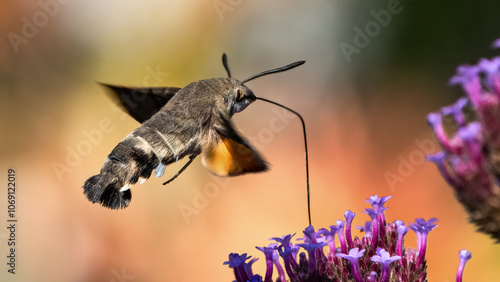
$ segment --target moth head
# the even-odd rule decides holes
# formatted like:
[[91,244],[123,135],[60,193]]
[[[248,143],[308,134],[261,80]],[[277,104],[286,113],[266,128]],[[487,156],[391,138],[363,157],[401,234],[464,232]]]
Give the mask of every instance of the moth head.
[[234,83],[232,88],[229,92],[229,98],[227,95],[225,98],[226,102],[228,102],[228,109],[231,115],[242,111],[250,104],[256,100],[262,98],[257,98],[251,90],[247,88],[244,84],[247,82],[259,77],[270,74],[285,71],[296,67],[302,65],[306,61],[298,61],[283,67],[272,69],[265,71],[261,72],[246,79],[240,82],[240,81],[231,78],[231,73],[228,65],[227,58],[226,54],[224,52],[222,59],[223,65],[228,75],[228,79]]
[[242,111],[249,105],[256,100],[256,96],[254,94],[250,89],[243,85],[240,85],[231,90],[229,102],[230,107],[230,111],[232,114],[241,112]]

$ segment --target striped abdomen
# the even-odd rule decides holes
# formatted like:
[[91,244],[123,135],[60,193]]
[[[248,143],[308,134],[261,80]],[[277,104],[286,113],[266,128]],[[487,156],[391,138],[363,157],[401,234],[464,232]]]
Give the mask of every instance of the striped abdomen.
[[102,206],[113,209],[125,208],[129,205],[131,198],[130,187],[138,182],[142,183],[149,178],[154,169],[155,177],[161,177],[165,170],[165,166],[188,155],[198,155],[201,150],[200,143],[201,127],[189,119],[184,118],[174,119],[166,110],[159,112],[130,134],[113,149],[106,160],[99,174],[91,177],[84,184],[84,192],[89,200],[94,203],[99,202]]

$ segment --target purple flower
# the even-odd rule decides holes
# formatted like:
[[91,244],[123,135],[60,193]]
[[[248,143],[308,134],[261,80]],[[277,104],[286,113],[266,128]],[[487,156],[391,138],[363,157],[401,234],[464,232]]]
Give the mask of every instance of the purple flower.
[[449,84],[452,85],[461,84],[462,86],[466,85],[471,81],[476,79],[478,74],[480,70],[478,66],[464,65],[462,65],[457,68],[457,74],[450,79]]
[[378,213],[378,218],[377,218],[379,226],[378,225],[378,230],[382,232],[380,235],[385,236],[384,230],[382,227],[385,223],[385,216],[383,212],[383,211],[388,209],[382,206],[393,196],[388,196],[379,198],[376,194],[375,196],[371,196],[369,200],[365,200],[372,205],[374,211]]
[[243,264],[244,269],[248,276],[252,277],[254,276],[253,274],[252,267],[253,263],[255,263],[258,259],[259,258],[255,258],[251,259],[247,264],[246,262],[244,263]]
[[354,278],[357,282],[363,282],[363,278],[359,272],[358,265],[358,261],[363,255],[366,250],[364,249],[360,251],[359,248],[354,248],[350,250],[348,255],[340,253],[336,255],[343,258],[344,258],[350,261]]
[[[409,229],[402,221],[398,220],[391,224],[383,223],[378,223],[387,208],[382,206],[389,197],[383,197],[376,208],[364,211],[373,219],[364,228],[371,236],[361,238],[355,237],[351,239],[353,243],[342,243],[341,238],[347,238],[348,228],[352,223],[355,214],[349,210],[345,214],[346,221],[339,220],[328,229],[321,228],[316,232],[313,226],[308,226],[303,232],[305,237],[295,240],[300,244],[291,242],[293,235],[271,238],[278,243],[271,244],[267,247],[257,248],[263,252],[266,258],[266,271],[265,278],[253,274],[251,268],[256,259],[246,262],[250,258],[246,255],[230,254],[229,261],[224,263],[233,268],[237,282],[258,281],[272,282],[272,270],[275,266],[278,276],[276,281],[284,282],[317,281],[387,281],[391,279],[398,281],[427,281],[426,265],[425,256],[428,233],[436,227],[437,219],[433,218],[426,220],[418,218],[409,227],[417,233],[418,241],[418,250],[404,247],[404,237]],[[334,240],[337,235],[345,251],[336,250]],[[457,279],[461,278],[466,260],[461,258],[461,262]],[[370,197],[371,204],[377,201],[378,197]],[[303,250],[297,258],[298,249]],[[280,256],[284,264],[284,270],[280,261]],[[376,250],[374,246],[381,246]]]
[[441,110],[441,113],[446,116],[452,116],[455,120],[458,126],[464,126],[466,123],[465,114],[464,116],[463,110],[468,104],[469,102],[467,98],[460,98],[456,103],[452,105],[447,107],[443,107]]
[[335,236],[337,233],[337,229],[332,227],[336,227],[334,225],[332,226],[330,226],[330,231],[324,228],[320,229],[320,230],[325,238],[325,242],[327,243],[329,247],[330,253],[328,257],[331,260],[333,260],[333,258],[336,253],[335,240]]
[[[387,208],[379,206],[378,206],[376,210],[367,208],[362,212],[367,214],[371,217],[372,221],[372,228],[371,232],[372,242],[372,247],[373,249],[377,248],[378,243],[379,231],[380,230],[384,230],[386,229],[382,226],[385,225],[385,218],[384,216],[380,216]],[[381,237],[385,237],[385,231],[380,234]],[[381,223],[380,225],[378,224]]]
[[375,196],[370,196],[370,197],[366,202],[370,203],[375,211],[380,210],[378,209],[383,208],[383,205],[393,196],[388,196],[379,198],[377,195],[373,195]]
[[378,276],[376,272],[375,271],[371,271],[369,275],[366,280],[366,282],[378,282],[379,280],[378,281]]
[[245,268],[244,264],[247,259],[251,258],[251,255],[249,258],[246,253],[240,255],[236,253],[231,253],[229,256],[229,261],[224,262],[223,264],[225,265],[229,265],[230,268],[233,268],[234,272],[237,282],[245,282],[250,279],[249,278],[251,275],[252,277],[251,272],[249,277],[249,274]]
[[273,251],[272,255],[272,259],[275,266],[278,272],[279,278],[280,276],[281,281],[286,281],[286,279],[284,271],[279,260],[279,256],[278,253]]
[[[490,235],[500,243],[500,206],[493,203],[500,202],[500,195],[497,191],[497,187],[500,177],[500,56],[492,59],[481,58],[476,65],[465,65],[457,67],[457,74],[450,79],[450,84],[460,84],[467,96],[459,99],[455,104],[443,108],[438,112],[429,114],[427,118],[429,124],[433,130],[442,150],[427,157],[428,160],[434,162],[445,179],[455,191],[455,195],[468,212],[470,221],[477,225],[480,231]],[[448,126],[443,116],[451,117],[456,130],[445,130]],[[466,118],[464,112],[464,108],[471,109],[473,113]],[[493,43],[494,48],[500,48],[500,39]]]
[[327,243],[311,243],[309,244],[297,244],[301,247],[305,249],[308,253],[309,264],[309,268],[308,272],[309,276],[315,277],[317,275],[318,263],[322,262],[317,260],[321,260],[322,248],[327,245],[325,244]]
[[249,281],[252,282],[263,282],[262,277],[259,275],[254,275],[252,276],[251,276]]
[[366,221],[364,226],[356,226],[356,229],[358,229],[363,232],[365,232],[365,237],[371,237],[372,223],[372,221]]
[[347,245],[351,248],[353,247],[353,242],[352,238],[351,229],[352,222],[356,214],[349,210],[347,210],[344,215],[346,220],[346,229],[345,229]]
[[418,253],[417,266],[422,265],[425,259],[425,256],[427,244],[427,237],[429,232],[438,226],[435,224],[433,224],[439,220],[435,218],[432,218],[426,221],[422,218],[417,218],[415,223],[411,223],[409,228],[413,230],[417,235],[418,245]]
[[347,253],[347,247],[345,237],[343,231],[344,233],[344,223],[342,220],[338,220],[336,221],[337,225],[334,225],[330,226],[331,230],[331,233],[335,233],[338,236],[341,247],[342,254],[343,253]]
[[381,280],[379,280],[384,282],[389,281],[389,265],[393,262],[401,259],[401,256],[390,256],[389,252],[388,252],[381,248],[377,248],[377,255],[372,256],[371,261],[380,263],[382,267],[382,271]]
[[462,281],[463,273],[465,265],[471,258],[471,253],[468,251],[464,249],[459,251],[459,266],[457,271],[456,280],[457,282],[461,282]]
[[[283,244],[278,247],[278,252],[284,262],[286,271],[289,277],[293,280],[296,276],[296,272],[295,270],[298,266],[297,260],[296,259],[296,255],[299,250],[300,246],[289,243],[289,240],[293,235],[286,235],[290,237],[286,237],[288,240],[283,242]],[[275,258],[273,253],[273,255],[273,261]]]
[[409,230],[409,228],[401,221],[396,221],[398,236],[397,250],[397,254],[400,256],[402,256],[404,243],[404,237]]
[[266,273],[264,281],[272,281],[273,265],[273,254],[277,248],[277,244],[276,243],[272,243],[267,247],[256,247],[257,249],[261,251],[265,254],[266,262]]
[[492,48],[496,49],[494,48],[500,48],[500,39],[495,40],[492,44]]
[[317,238],[315,237],[319,234],[316,234],[316,233],[313,226],[311,225],[310,225],[303,231],[304,237],[304,239],[306,243],[317,243]]
[[274,237],[270,239],[282,244],[283,245],[288,246],[292,243],[290,242],[292,237],[295,236],[295,232],[294,234],[290,234],[282,236],[281,238],[277,237]]

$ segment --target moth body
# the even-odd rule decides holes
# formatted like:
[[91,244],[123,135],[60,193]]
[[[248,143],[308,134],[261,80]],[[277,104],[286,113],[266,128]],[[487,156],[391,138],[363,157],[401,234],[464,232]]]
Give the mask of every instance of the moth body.
[[[159,110],[146,120],[115,147],[107,157],[101,169],[100,174],[90,177],[83,186],[84,192],[89,200],[94,203],[99,203],[107,208],[116,209],[127,207],[131,199],[130,188],[138,182],[142,184],[154,172],[156,177],[161,177],[164,173],[166,166],[187,156],[194,157],[205,151],[202,162],[210,170],[217,175],[226,176],[237,175],[247,172],[255,172],[267,170],[267,163],[234,130],[230,121],[232,115],[243,110],[256,99],[254,93],[235,78],[213,78],[192,83],[174,93]],[[243,164],[236,162],[229,164],[225,163],[231,154],[247,154],[248,161],[243,160]],[[141,89],[125,88],[109,86],[114,92],[127,92],[131,93],[140,92]],[[219,146],[226,151],[221,154]],[[237,142],[232,144],[227,142]]]
[[235,129],[231,121],[233,114],[240,112],[257,99],[278,104],[263,98],[258,98],[243,84],[264,75],[285,71],[301,65],[306,61],[298,61],[286,66],[261,72],[242,81],[232,78],[227,62],[227,56],[223,54],[222,61],[229,78],[206,79],[191,83],[183,88],[168,87],[131,88],[102,84],[108,88],[127,112],[141,124],[115,147],[107,157],[98,175],[91,176],[83,185],[85,196],[93,203],[99,203],[103,206],[112,209],[120,209],[128,206],[132,196],[130,189],[137,181],[141,184],[149,178],[154,171],[155,177],[161,177],[168,165],[188,156],[190,160],[176,175],[164,184],[168,183],[177,177],[193,160],[196,156],[201,155],[202,164],[212,173],[219,176],[237,176],[247,173],[267,171],[268,167],[267,163],[261,156]]

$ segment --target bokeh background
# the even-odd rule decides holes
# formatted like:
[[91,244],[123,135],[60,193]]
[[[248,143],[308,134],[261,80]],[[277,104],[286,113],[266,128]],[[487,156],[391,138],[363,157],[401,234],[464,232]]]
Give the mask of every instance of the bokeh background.
[[[220,55],[226,51],[234,77],[242,79],[261,71],[299,60],[307,60],[306,64],[293,70],[252,81],[248,86],[258,95],[284,104],[301,113],[307,124],[310,160],[312,218],[316,228],[331,226],[348,209],[358,213],[354,225],[363,225],[368,218],[360,212],[369,205],[363,201],[371,195],[394,196],[387,204],[389,221],[400,219],[408,223],[419,217],[440,219],[439,225],[429,236],[428,275],[430,281],[454,281],[458,262],[458,251],[464,247],[473,253],[465,272],[465,281],[497,281],[500,274],[500,246],[466,222],[466,214],[432,163],[424,162],[422,155],[439,149],[426,122],[426,114],[451,103],[463,95],[459,87],[448,87],[447,82],[459,64],[474,63],[481,57],[491,57],[499,52],[490,49],[491,42],[500,36],[500,3],[493,1],[261,1],[227,0],[187,1],[20,0],[0,2],[1,33],[3,40],[0,55],[0,168],[4,171],[0,199],[1,226],[7,225],[7,168],[15,168],[17,177],[17,275],[6,273],[7,229],[0,227],[1,281],[231,281],[234,273],[223,263],[231,252],[248,253],[261,259],[254,265],[254,271],[264,274],[264,256],[254,247],[268,245],[268,238],[302,231],[307,225],[304,152],[300,122],[268,104],[257,102],[234,118],[236,125],[272,165],[270,172],[227,179],[211,176],[197,160],[174,182],[166,186],[160,184],[174,174],[186,161],[170,166],[162,179],[152,178],[142,185],[133,187],[133,201],[126,210],[111,211],[90,203],[83,196],[81,186],[88,177],[98,173],[107,153],[139,124],[117,109],[96,81],[129,86],[183,86],[200,79],[225,76]],[[354,45],[357,27],[363,30],[374,20],[372,13],[388,9],[388,5],[396,5],[399,12],[373,33],[364,47],[346,56],[340,44]],[[415,235],[410,232],[406,240],[406,247],[416,247]]]

